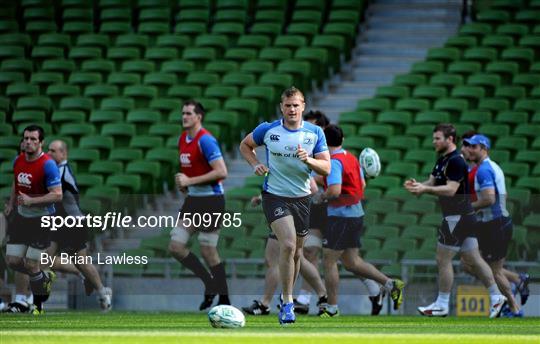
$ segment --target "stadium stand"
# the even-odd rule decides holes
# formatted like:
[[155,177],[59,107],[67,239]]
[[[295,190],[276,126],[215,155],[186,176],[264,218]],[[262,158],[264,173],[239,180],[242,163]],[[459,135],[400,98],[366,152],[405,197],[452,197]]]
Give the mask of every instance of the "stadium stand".
[[[70,158],[75,164],[83,194],[82,205],[86,211],[101,213],[111,208],[124,192],[147,194],[174,188],[170,177],[177,167],[176,142],[180,132],[179,107],[183,100],[198,98],[207,108],[206,126],[232,153],[242,134],[250,131],[259,121],[271,119],[282,89],[294,84],[309,92],[317,89],[350,58],[367,1],[258,1],[190,1],[140,2],[95,2],[94,7],[74,6],[64,11],[60,5],[41,7],[39,0],[24,9],[19,0],[9,3],[18,16],[0,21],[0,78],[1,162],[3,177],[18,148],[18,135],[28,122],[43,124],[49,137],[61,137],[70,143]],[[373,98],[359,100],[356,108],[341,114],[338,121],[347,133],[346,148],[357,154],[365,147],[376,147],[383,161],[383,175],[368,182],[367,213],[376,217],[375,225],[368,220],[364,250],[370,258],[398,263],[401,258],[428,257],[425,247],[432,247],[439,219],[433,198],[424,197],[412,201],[399,189],[404,179],[429,174],[434,157],[430,140],[423,140],[435,122],[456,122],[460,132],[474,128],[491,137],[495,150],[490,154],[506,171],[510,205],[517,228],[510,255],[514,259],[538,260],[540,247],[539,215],[540,155],[540,91],[539,17],[536,9],[520,7],[512,11],[478,12],[477,21],[466,24],[442,46],[430,49],[424,62],[415,63],[408,73],[397,76],[391,84],[378,88]],[[243,187],[226,190],[228,211],[242,213],[243,226],[228,238],[225,230],[220,245],[225,258],[263,258],[262,238],[267,234],[261,210],[248,205],[250,198],[259,193],[260,179],[247,178]],[[139,248],[155,257],[165,257],[166,237],[159,236],[142,240]],[[124,266],[116,272],[132,276],[165,274],[161,265],[150,264],[145,267]],[[261,274],[260,266],[245,266],[239,274]],[[2,196],[6,195],[7,179],[1,178]],[[175,263],[173,274],[182,273]],[[395,271],[395,265],[389,265],[389,272]]]

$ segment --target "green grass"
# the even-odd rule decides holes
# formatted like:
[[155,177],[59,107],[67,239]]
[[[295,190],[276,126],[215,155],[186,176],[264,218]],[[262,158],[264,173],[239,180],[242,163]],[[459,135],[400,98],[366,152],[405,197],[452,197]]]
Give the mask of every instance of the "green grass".
[[67,343],[71,344],[86,343],[112,344],[129,343],[150,343],[154,344],[169,343],[233,343],[237,344],[252,343],[260,344],[275,343],[331,343],[336,342],[340,344],[359,343],[427,343],[431,342],[446,343],[540,343],[540,318],[508,319],[464,318],[425,318],[413,316],[383,316],[379,317],[357,316],[345,316],[329,319],[320,319],[314,316],[299,316],[296,324],[283,327],[278,324],[276,315],[257,317],[247,317],[245,328],[232,330],[216,329],[211,328],[205,314],[113,312],[106,314],[94,312],[50,312],[44,316],[37,317],[26,315],[0,315],[0,340],[1,344],[16,343]]

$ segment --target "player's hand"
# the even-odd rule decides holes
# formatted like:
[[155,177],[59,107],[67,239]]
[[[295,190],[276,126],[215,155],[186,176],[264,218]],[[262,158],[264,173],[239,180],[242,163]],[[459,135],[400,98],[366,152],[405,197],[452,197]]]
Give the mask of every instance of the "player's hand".
[[256,207],[261,204],[262,200],[262,197],[260,195],[252,197],[250,203],[252,207]]
[[315,193],[312,197],[312,202],[315,204],[321,204],[325,203],[325,201],[323,193],[322,192],[320,193]]
[[5,216],[7,217],[13,210],[13,204],[12,206],[11,202],[6,202],[4,207],[4,211],[3,211]]
[[406,188],[417,182],[414,178],[411,178],[407,180],[404,183],[404,187]]
[[190,178],[184,174],[182,173],[177,173],[175,176],[175,182],[179,189],[184,188],[190,185]]
[[267,172],[268,174],[269,170],[264,164],[260,163],[253,167],[254,173],[259,176],[264,176]]
[[32,198],[29,196],[19,191],[19,196],[17,197],[18,203],[18,205],[28,206],[32,205]]
[[415,195],[420,195],[425,192],[426,188],[426,187],[424,184],[416,182],[412,182],[414,183],[410,183],[406,188],[408,191]]
[[308,152],[304,149],[302,148],[300,144],[298,144],[297,155],[298,159],[305,163],[306,163],[309,157],[309,156]]

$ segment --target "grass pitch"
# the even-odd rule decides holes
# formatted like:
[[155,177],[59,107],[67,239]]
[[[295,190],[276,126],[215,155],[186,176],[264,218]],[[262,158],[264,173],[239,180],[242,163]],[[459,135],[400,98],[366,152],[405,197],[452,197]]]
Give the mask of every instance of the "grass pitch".
[[114,344],[127,343],[220,343],[249,344],[286,343],[337,343],[341,344],[358,343],[490,343],[540,343],[540,318],[508,319],[464,318],[425,318],[418,316],[383,316],[379,317],[359,316],[342,316],[325,320],[314,316],[299,316],[295,325],[279,326],[275,313],[269,316],[247,316],[245,328],[232,330],[211,328],[205,313],[154,313],[114,312],[103,314],[96,312],[50,312],[44,316],[16,315],[0,314],[0,344],[17,343],[67,343],[71,344],[86,343]]

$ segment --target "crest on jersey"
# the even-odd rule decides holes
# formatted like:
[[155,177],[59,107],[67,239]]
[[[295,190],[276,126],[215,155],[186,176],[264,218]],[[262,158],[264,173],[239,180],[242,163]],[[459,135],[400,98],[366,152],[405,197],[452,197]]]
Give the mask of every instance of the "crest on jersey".
[[282,208],[280,207],[279,207],[275,209],[274,212],[274,216],[280,216],[284,214],[284,212]]
[[29,173],[24,173],[22,172],[18,174],[17,179],[18,184],[22,186],[31,187],[31,183],[32,175]]

